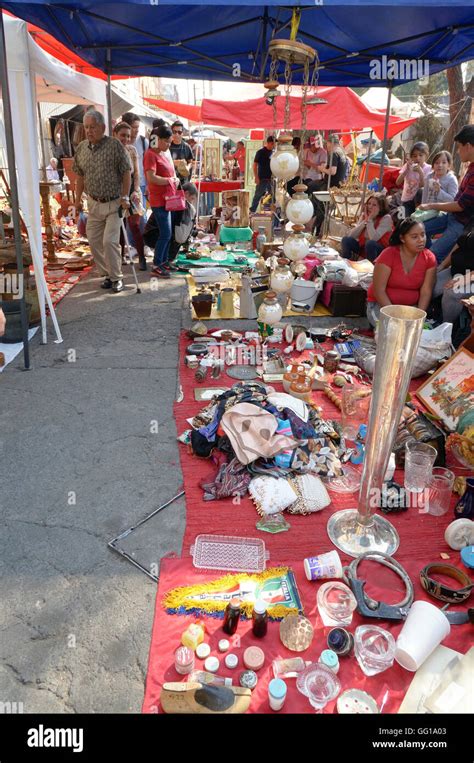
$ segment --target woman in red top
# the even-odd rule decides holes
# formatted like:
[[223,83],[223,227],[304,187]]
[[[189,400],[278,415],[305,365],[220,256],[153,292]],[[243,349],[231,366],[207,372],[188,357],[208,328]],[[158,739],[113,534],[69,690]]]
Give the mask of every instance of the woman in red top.
[[166,124],[152,130],[150,137],[150,148],[145,152],[143,164],[147,180],[149,198],[156,224],[159,229],[159,236],[155,247],[154,266],[151,272],[153,276],[170,278],[168,259],[169,246],[172,234],[171,212],[167,211],[165,205],[165,196],[173,192],[179,182],[176,176],[173,163],[168,157],[167,152],[171,143],[172,135],[171,129]]
[[343,257],[353,260],[362,254],[372,263],[388,244],[393,228],[392,218],[389,213],[385,194],[378,193],[369,197],[365,203],[363,212],[357,225],[351,230],[350,235],[342,238],[341,247],[341,253]]
[[435,281],[437,264],[435,255],[426,248],[426,236],[423,224],[411,218],[407,218],[396,227],[390,239],[390,245],[380,254],[375,263],[373,281],[368,290],[367,317],[372,326],[376,324],[381,308],[391,304],[398,305],[414,306],[426,311],[430,302]]

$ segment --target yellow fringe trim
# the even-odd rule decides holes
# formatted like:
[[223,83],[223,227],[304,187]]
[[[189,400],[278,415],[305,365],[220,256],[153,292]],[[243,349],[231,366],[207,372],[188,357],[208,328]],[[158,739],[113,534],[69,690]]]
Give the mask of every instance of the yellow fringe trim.
[[[210,614],[224,612],[228,602],[224,601],[191,601],[186,598],[192,595],[211,593],[230,588],[241,581],[253,581],[261,583],[269,578],[286,575],[289,571],[289,567],[273,567],[261,573],[250,574],[246,573],[236,573],[225,575],[211,582],[179,587],[173,589],[166,593],[162,600],[163,607],[168,610],[177,610],[181,608],[188,610],[198,609]],[[298,609],[294,607],[287,607],[280,604],[275,606],[269,605],[268,614],[271,619],[282,619],[290,614],[298,614]],[[253,610],[253,602],[243,602],[241,608],[243,613],[250,618]]]

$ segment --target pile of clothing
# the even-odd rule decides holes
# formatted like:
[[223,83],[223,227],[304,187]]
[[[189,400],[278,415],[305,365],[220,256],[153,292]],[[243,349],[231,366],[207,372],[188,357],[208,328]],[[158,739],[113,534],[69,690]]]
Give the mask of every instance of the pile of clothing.
[[211,401],[194,419],[190,439],[192,450],[196,455],[212,459],[217,470],[212,476],[199,482],[204,491],[204,500],[213,500],[244,495],[249,492],[261,514],[277,513],[286,509],[293,513],[310,513],[324,508],[330,501],[320,477],[339,477],[342,473],[339,445],[340,438],[332,423],[322,419],[317,411],[301,400],[285,393],[279,393],[259,382],[240,382]]

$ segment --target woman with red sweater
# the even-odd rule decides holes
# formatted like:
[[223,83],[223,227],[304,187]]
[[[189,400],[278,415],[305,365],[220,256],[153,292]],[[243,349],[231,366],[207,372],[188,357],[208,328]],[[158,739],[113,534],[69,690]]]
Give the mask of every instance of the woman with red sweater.
[[398,305],[414,306],[426,311],[431,299],[436,277],[437,264],[435,255],[426,247],[426,236],[423,224],[409,217],[398,225],[390,238],[390,245],[380,254],[375,263],[373,281],[368,290],[367,300],[367,318],[373,327],[378,320],[381,308],[391,304]]
[[363,212],[357,225],[351,230],[350,235],[342,238],[341,247],[342,256],[348,259],[357,259],[361,254],[373,262],[388,244],[393,228],[392,218],[389,214],[385,195],[379,193],[369,197],[365,203]]

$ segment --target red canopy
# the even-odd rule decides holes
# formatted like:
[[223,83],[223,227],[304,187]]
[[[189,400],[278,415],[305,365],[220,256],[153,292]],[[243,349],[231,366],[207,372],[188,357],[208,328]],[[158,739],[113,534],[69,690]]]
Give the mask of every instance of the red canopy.
[[180,116],[195,122],[201,122],[201,107],[188,104],[183,104],[178,102],[159,99],[151,97],[144,97],[144,100],[164,111]]
[[[307,130],[324,130],[345,131],[371,127],[379,138],[383,137],[385,118],[384,112],[370,110],[356,93],[348,87],[319,87],[317,95],[328,102],[323,104],[308,105],[306,125]],[[201,120],[206,124],[240,128],[262,127],[269,129],[282,129],[284,124],[285,96],[276,97],[276,124],[274,118],[274,110],[272,106],[267,105],[263,97],[239,102],[204,99],[201,108]],[[290,129],[302,129],[302,116],[301,111],[302,97],[290,96]],[[389,122],[388,137],[392,137],[416,121],[416,118],[402,120],[392,115]],[[183,109],[182,104],[177,105]]]

